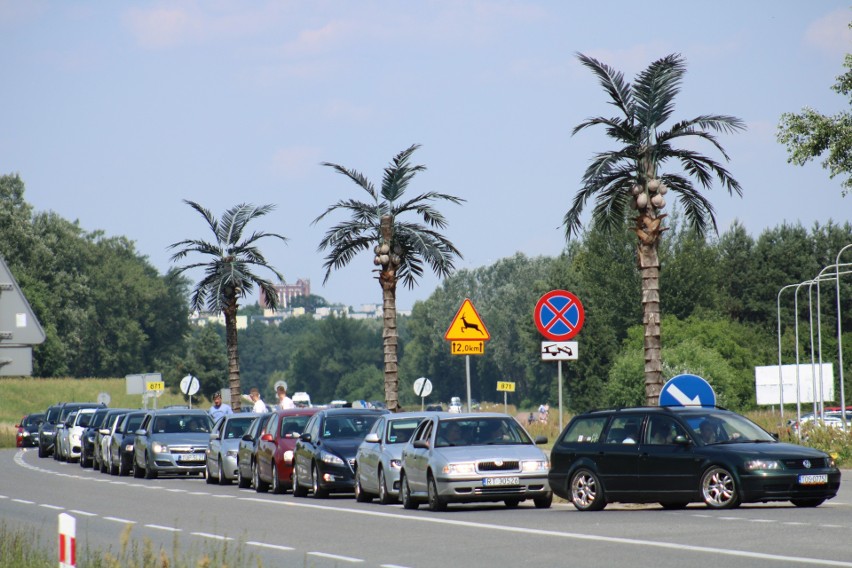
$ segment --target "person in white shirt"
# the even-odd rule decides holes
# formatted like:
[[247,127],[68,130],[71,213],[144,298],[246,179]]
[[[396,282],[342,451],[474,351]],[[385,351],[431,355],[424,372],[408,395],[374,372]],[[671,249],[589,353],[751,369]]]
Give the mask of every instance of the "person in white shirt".
[[283,409],[291,409],[295,408],[295,405],[291,398],[287,396],[287,383],[284,381],[279,381],[276,385],[276,391],[278,398],[278,408]]
[[258,388],[252,387],[249,392],[249,396],[243,395],[241,396],[253,404],[252,411],[256,413],[264,413],[268,412],[267,405],[262,401]]

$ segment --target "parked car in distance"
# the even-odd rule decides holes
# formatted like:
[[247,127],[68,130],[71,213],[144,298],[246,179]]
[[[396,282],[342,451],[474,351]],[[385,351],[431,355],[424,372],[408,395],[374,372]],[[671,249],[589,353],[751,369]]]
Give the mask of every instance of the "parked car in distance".
[[327,408],[319,411],[311,417],[296,444],[294,451],[293,496],[304,497],[310,490],[315,498],[323,498],[334,492],[354,492],[354,462],[357,449],[376,420],[389,411],[377,409]]
[[[82,409],[96,409],[106,406],[100,403],[80,402],[67,402],[60,405],[59,412],[56,422],[56,436],[59,436],[65,424],[68,420],[68,416],[73,412],[76,412]],[[61,455],[56,451],[52,451],[54,459],[68,459],[65,455]],[[55,444],[56,440],[52,440]]]
[[727,509],[751,502],[789,501],[799,507],[815,507],[835,496],[839,488],[841,475],[832,457],[818,450],[781,442],[745,417],[720,408],[690,407],[641,407],[595,411],[575,416],[560,435],[551,452],[552,467],[548,476],[554,493],[570,501],[581,511],[601,510],[610,502],[644,503],[658,502],[666,509],[681,509],[694,502],[703,502],[711,509]]
[[209,436],[206,461],[206,479],[208,484],[217,483],[221,485],[231,484],[237,477],[237,457],[239,442],[253,422],[260,414],[251,413],[225,414],[214,424],[213,429]]
[[292,397],[292,401],[297,408],[308,408],[312,407],[311,400],[309,394],[305,392],[295,392]]
[[32,413],[22,417],[20,423],[16,425],[17,430],[16,435],[16,447],[26,448],[31,447],[37,447],[39,438],[39,427],[45,416],[45,413]]
[[448,406],[448,412],[453,413],[462,413],[462,403],[460,397],[452,397]]
[[256,475],[256,452],[259,440],[262,435],[266,433],[266,427],[274,413],[265,413],[255,418],[247,431],[238,443],[237,459],[238,479],[238,486],[243,489],[250,488]]
[[48,457],[54,453],[55,449],[55,442],[56,428],[64,403],[60,403],[48,407],[45,413],[45,417],[39,426],[38,449],[38,457],[43,458]]
[[209,414],[203,409],[183,409],[177,408],[148,411],[134,436],[134,458],[133,469],[134,477],[156,478],[161,474],[185,474],[190,473],[204,475],[206,467],[206,454],[210,434],[213,424]]
[[257,442],[253,483],[256,491],[261,492],[268,491],[271,485],[273,493],[283,493],[287,490],[292,488],[293,458],[296,443],[309,420],[319,409],[315,408],[297,408],[275,411],[266,426],[266,432],[261,435]]
[[139,410],[128,412],[115,422],[115,426],[110,431],[108,450],[103,454],[105,467],[101,467],[101,472],[113,475],[126,476],[130,474],[133,469],[135,433],[148,411]]
[[550,508],[553,496],[547,478],[549,459],[537,445],[547,443],[547,437],[540,436],[533,440],[523,427],[511,416],[499,413],[477,413],[473,414],[433,413],[421,423],[403,450],[401,459],[400,486],[401,501],[406,509],[416,509],[421,502],[426,502],[432,511],[445,510],[450,502],[489,502],[503,501],[507,507],[514,508],[522,501],[532,499],[536,508]]
[[380,416],[357,449],[355,464],[355,499],[360,502],[368,502],[377,496],[382,504],[397,503],[399,494],[399,476],[402,450],[420,423],[428,414],[411,411]]
[[94,442],[93,467],[97,469],[102,473],[111,473],[110,468],[110,456],[112,436],[118,424],[125,415],[131,411],[131,409],[110,409],[104,418],[100,426],[95,434]]
[[94,443],[96,435],[105,416],[111,409],[104,407],[96,409],[82,433],[81,438],[81,449],[79,463],[82,468],[87,468],[93,465],[95,461],[94,456]]

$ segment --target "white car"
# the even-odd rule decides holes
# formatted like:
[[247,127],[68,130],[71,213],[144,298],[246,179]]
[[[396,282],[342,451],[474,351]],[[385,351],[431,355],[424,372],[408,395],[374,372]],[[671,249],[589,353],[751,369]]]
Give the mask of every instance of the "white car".
[[72,413],[61,431],[60,442],[62,446],[60,454],[60,460],[65,461],[72,462],[80,459],[82,438],[83,432],[88,425],[96,409],[94,408],[81,408],[76,413]]
[[460,397],[452,397],[448,406],[448,412],[453,413],[462,413],[462,405]]

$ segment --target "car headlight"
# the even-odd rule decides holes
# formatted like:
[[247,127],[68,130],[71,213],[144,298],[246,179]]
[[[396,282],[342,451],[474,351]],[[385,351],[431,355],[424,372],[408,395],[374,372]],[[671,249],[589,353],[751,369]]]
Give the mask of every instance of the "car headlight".
[[776,460],[766,460],[756,459],[745,462],[744,466],[747,471],[766,470],[773,470],[782,469],[782,463]]
[[227,452],[227,456],[230,457],[236,458],[238,454],[238,450],[228,450]]
[[467,475],[475,473],[475,463],[451,463],[444,466],[442,470],[443,473],[449,475]]
[[75,434],[73,434],[72,436],[71,434],[71,439],[72,443],[79,444],[80,442],[80,436]]
[[520,462],[522,472],[530,472],[545,471],[549,470],[549,464],[548,460],[528,460]]
[[835,457],[829,456],[827,460],[827,467],[832,468],[836,468],[836,462],[834,458]]
[[151,448],[152,446],[152,451],[155,453],[168,453],[168,446],[164,444],[162,444],[158,442],[153,442]]
[[293,461],[293,456],[294,454],[292,450],[289,450],[284,452],[283,457],[284,464],[291,465]]
[[399,470],[401,467],[401,460],[399,459],[390,459],[389,464],[392,469]]
[[133,443],[129,443],[125,445],[125,451],[128,452],[132,452],[134,448],[134,447]]
[[343,466],[344,464],[342,459],[336,455],[325,451],[320,452],[320,457],[323,462],[328,464],[335,465]]

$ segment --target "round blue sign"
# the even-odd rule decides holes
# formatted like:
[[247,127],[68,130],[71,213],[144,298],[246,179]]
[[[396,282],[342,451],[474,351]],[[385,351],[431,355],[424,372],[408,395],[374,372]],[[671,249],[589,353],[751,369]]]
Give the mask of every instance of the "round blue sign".
[[716,405],[716,396],[710,384],[704,379],[696,375],[688,374],[680,374],[667,381],[660,392],[659,401],[659,406],[699,406],[712,407]]

